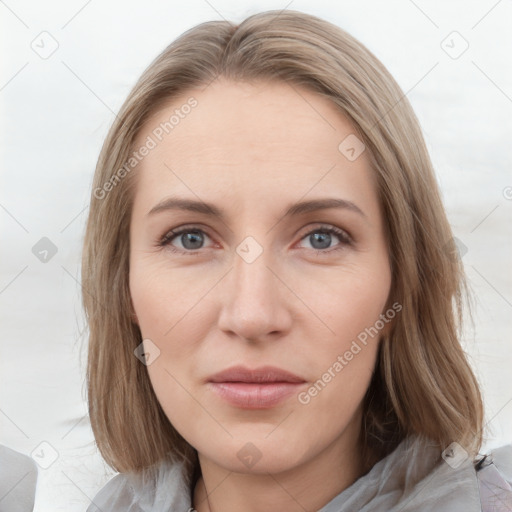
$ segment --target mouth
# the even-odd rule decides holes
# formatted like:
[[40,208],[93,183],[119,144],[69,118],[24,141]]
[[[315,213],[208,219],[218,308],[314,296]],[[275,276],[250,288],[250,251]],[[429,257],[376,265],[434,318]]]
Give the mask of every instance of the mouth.
[[268,366],[252,369],[240,366],[236,366],[218,373],[208,379],[208,386],[213,392],[232,405],[246,409],[267,409],[277,405],[292,395],[297,393],[299,388],[307,382],[302,378],[285,370],[276,367]]

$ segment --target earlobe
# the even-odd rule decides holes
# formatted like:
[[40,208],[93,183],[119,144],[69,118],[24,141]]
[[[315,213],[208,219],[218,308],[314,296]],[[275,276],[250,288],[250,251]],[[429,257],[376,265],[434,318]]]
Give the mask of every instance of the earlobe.
[[131,309],[130,317],[133,323],[134,323],[137,325],[139,325],[139,323],[137,315],[135,312],[131,299],[130,300],[130,311]]
[[396,320],[392,319],[385,323],[385,325],[381,331],[382,336],[384,337],[388,337],[394,325],[395,321]]

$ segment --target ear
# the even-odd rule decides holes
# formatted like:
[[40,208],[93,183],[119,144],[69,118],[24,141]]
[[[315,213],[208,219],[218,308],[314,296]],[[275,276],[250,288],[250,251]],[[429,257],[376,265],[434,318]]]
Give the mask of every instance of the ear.
[[134,323],[137,325],[139,325],[139,323],[137,315],[135,312],[131,298],[130,296],[130,308],[131,312],[130,313],[130,317],[133,323]]
[[397,320],[398,313],[402,310],[401,304],[397,301],[391,301],[389,296],[384,310],[381,313],[380,318],[386,318],[383,320],[384,324],[385,324],[381,330],[381,338],[389,336],[393,329]]
[[394,319],[392,319],[387,322],[381,331],[381,335],[383,336],[387,336],[389,335],[394,324]]
[[395,313],[393,317],[390,318],[387,313],[389,309],[393,309],[392,307],[388,308],[382,313],[381,317],[382,319],[382,316],[386,317],[387,321],[384,321],[385,325],[384,326],[380,331],[381,335],[381,339],[383,337],[389,337],[389,336],[395,325],[397,318],[397,314]]

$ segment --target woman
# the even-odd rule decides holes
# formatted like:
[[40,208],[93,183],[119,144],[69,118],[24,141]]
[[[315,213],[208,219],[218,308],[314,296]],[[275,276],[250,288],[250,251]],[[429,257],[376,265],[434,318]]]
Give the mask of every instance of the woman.
[[[480,510],[479,475],[500,467],[477,457],[482,444],[483,410],[479,387],[458,340],[466,284],[417,119],[402,91],[380,62],[349,34],[322,20],[296,11],[258,13],[237,26],[224,22],[208,22],[191,29],[169,46],[146,70],[129,95],[107,137],[96,168],[84,246],[83,299],[90,329],[88,373],[90,419],[99,449],[110,466],[120,473],[95,498],[89,510],[178,511],[284,510],[289,511]],[[498,484],[505,489],[506,478],[497,471]],[[500,450],[495,460],[510,455]]]

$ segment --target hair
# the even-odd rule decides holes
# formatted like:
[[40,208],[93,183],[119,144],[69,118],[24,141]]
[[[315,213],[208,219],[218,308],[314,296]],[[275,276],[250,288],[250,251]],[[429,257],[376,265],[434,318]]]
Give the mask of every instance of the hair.
[[116,472],[139,471],[170,455],[185,462],[190,470],[197,471],[197,452],[174,428],[163,411],[152,388],[146,368],[133,354],[142,339],[139,327],[134,321],[129,286],[130,221],[137,171],[120,173],[135,147],[134,142],[145,122],[163,106],[192,88],[207,85],[219,77],[237,82],[280,81],[310,90],[330,100],[333,106],[349,119],[365,147],[377,183],[378,195],[384,221],[392,278],[388,304],[398,302],[402,307],[388,334],[381,338],[374,372],[364,400],[360,440],[368,468],[389,453],[410,433],[428,437],[442,450],[456,440],[474,458],[482,445],[483,405],[478,383],[459,340],[468,292],[463,266],[456,254],[452,233],[443,207],[433,168],[418,121],[406,97],[385,67],[368,49],[341,28],[311,15],[289,10],[263,12],[250,16],[238,25],[225,21],[210,21],[193,27],[170,44],[144,71],[122,106],[105,139],[95,171],[83,247],[82,274],[82,298],[89,329],[87,384],[89,413],[95,440],[104,459]]

